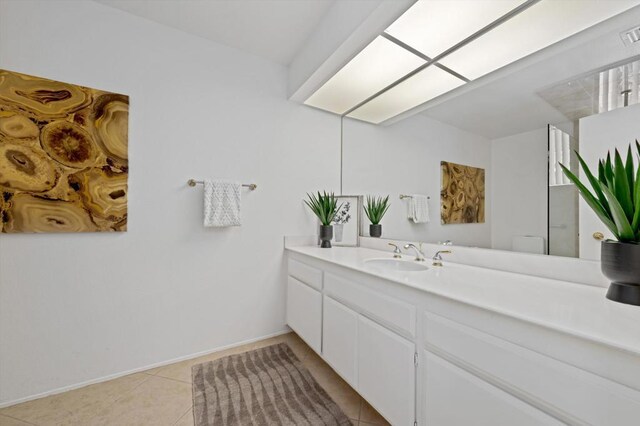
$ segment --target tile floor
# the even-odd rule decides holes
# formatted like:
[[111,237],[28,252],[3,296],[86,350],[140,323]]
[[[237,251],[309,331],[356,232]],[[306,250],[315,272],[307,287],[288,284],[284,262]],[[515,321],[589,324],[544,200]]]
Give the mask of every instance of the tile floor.
[[56,395],[0,409],[0,426],[51,425],[115,425],[119,426],[166,425],[186,426],[193,425],[191,375],[191,365],[281,342],[287,342],[292,349],[307,368],[356,426],[385,425],[389,424],[294,333],[284,335],[181,362],[153,369]]

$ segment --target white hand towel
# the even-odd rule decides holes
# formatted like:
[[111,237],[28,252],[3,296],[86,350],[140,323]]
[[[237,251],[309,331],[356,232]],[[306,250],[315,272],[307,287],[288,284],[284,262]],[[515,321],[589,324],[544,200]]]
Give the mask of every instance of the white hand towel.
[[237,226],[241,226],[241,184],[234,182],[204,180],[204,227],[216,227]]
[[416,194],[412,194],[409,199],[408,206],[408,218],[415,223],[430,223],[428,201],[428,197],[423,195]]

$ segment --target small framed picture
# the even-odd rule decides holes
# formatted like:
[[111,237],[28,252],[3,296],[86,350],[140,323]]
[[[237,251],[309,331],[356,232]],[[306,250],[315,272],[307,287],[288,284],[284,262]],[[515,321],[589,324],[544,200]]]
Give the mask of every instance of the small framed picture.
[[359,246],[359,233],[361,220],[362,204],[362,196],[349,196],[341,195],[336,197],[338,202],[338,211],[333,222],[333,238],[331,243],[336,246]]

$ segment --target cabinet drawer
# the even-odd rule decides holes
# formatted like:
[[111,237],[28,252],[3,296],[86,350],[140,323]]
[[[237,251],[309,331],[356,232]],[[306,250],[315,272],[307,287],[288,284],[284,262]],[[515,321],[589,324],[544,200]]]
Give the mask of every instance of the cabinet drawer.
[[416,310],[414,306],[386,295],[371,290],[364,286],[332,274],[327,273],[325,276],[325,292],[329,295],[349,305],[357,308],[363,313],[411,337],[415,337]]
[[288,277],[286,311],[287,323],[311,348],[320,354],[321,348],[322,299],[322,296],[320,292],[292,277]]
[[640,392],[602,378],[593,374],[463,325],[433,314],[427,313],[424,318],[424,329],[427,346],[448,356],[482,375],[489,381],[493,381],[519,397],[572,424],[581,423],[596,425],[637,425],[640,411]]
[[530,426],[551,425],[560,426],[562,423],[507,393],[483,381],[477,377],[433,354],[427,351],[422,351],[425,362],[424,412],[425,424],[429,426],[484,426],[507,425]]
[[288,259],[288,273],[289,275],[318,290],[322,290],[322,270],[312,267],[294,259]]

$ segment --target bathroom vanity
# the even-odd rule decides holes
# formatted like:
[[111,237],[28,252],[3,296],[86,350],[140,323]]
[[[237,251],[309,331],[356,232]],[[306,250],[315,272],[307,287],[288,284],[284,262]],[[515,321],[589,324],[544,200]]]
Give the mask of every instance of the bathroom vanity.
[[[430,261],[423,262],[429,269],[414,271],[370,259],[392,259],[392,253],[360,247],[324,249],[309,247],[288,247],[287,324],[346,381],[393,425],[586,425],[640,425],[640,309],[605,300],[603,288],[447,262],[440,268],[432,267]],[[400,262],[414,262],[413,257],[405,254]]]

